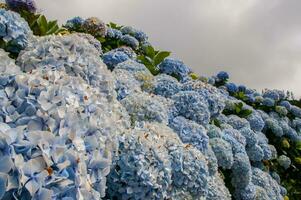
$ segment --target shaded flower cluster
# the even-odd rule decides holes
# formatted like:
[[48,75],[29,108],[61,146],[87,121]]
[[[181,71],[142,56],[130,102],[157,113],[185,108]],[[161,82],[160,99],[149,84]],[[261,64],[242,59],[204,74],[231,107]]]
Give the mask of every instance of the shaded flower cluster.
[[27,46],[28,42],[28,41],[32,36],[32,32],[29,27],[26,21],[17,13],[11,11],[7,11],[3,9],[0,9],[0,41],[1,43],[1,39],[5,44],[5,50],[6,50],[13,53],[17,53],[19,52]]

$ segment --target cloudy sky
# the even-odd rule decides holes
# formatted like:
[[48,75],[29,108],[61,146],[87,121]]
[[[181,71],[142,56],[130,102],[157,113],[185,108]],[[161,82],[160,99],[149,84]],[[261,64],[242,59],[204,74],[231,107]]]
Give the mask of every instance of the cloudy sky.
[[106,22],[112,21],[124,25],[130,25],[143,30],[148,34],[153,45],[159,49],[173,51],[173,56],[182,60],[199,74],[207,76],[214,74],[221,70],[229,71],[233,82],[245,84],[250,87],[258,89],[269,88],[283,89],[293,91],[297,96],[301,96],[301,0],[295,0],[50,0],[37,0],[38,7],[51,19],[58,19],[62,23],[74,16],[79,16],[83,17],[96,16]]

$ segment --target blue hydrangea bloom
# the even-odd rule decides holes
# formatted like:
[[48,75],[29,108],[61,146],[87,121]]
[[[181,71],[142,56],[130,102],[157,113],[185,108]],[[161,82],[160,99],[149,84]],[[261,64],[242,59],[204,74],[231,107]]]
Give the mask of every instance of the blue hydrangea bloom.
[[290,167],[291,163],[291,162],[290,158],[284,155],[280,155],[282,156],[279,156],[277,160],[280,166],[282,166],[284,169],[288,169]]
[[261,161],[264,157],[264,152],[260,146],[256,144],[254,145],[246,148],[246,150],[250,160],[253,161]]
[[120,30],[124,35],[128,34],[136,38],[139,42],[143,42],[148,40],[148,36],[143,32],[144,31],[138,30],[130,26],[125,26],[120,29]]
[[119,39],[126,45],[127,45],[135,50],[137,50],[139,47],[139,41],[137,39],[130,35],[124,35]]
[[182,81],[186,80],[188,76],[191,71],[192,70],[181,61],[176,59],[171,58],[167,58],[162,62],[160,63],[159,67],[161,72],[169,75],[174,76]]
[[238,153],[234,155],[234,160],[232,168],[231,167],[232,173],[232,178],[231,182],[233,186],[237,189],[244,188],[248,186],[251,181],[252,177],[252,172],[251,165],[249,159],[247,155],[243,153]]
[[227,73],[228,72],[222,71],[217,74],[217,78],[222,81],[225,81],[229,79],[229,74]]
[[275,101],[279,101],[280,99],[279,92],[276,90],[267,90],[263,93],[263,97],[265,98],[269,98],[274,100]]
[[242,85],[239,85],[238,87],[238,91],[241,92],[245,93],[247,89],[246,86]]
[[107,35],[106,36],[110,38],[119,39],[121,39],[122,35],[123,35],[121,31],[119,30],[108,27],[107,31]]
[[291,109],[290,110],[292,114],[296,117],[301,118],[301,108],[300,108],[296,106],[291,106]]
[[214,153],[216,157],[218,162],[218,166],[219,166],[225,169],[231,169],[231,168],[233,164],[233,159],[232,148],[231,144],[220,138],[212,138],[214,139],[210,139],[210,144]]
[[5,48],[8,52],[18,53],[27,46],[29,40],[32,36],[32,32],[26,21],[17,13],[11,11],[7,11],[3,9],[0,9],[0,39],[1,39],[6,43]]
[[289,112],[290,110],[292,105],[287,101],[281,101],[279,105],[285,107]]
[[121,101],[122,105],[124,106],[131,117],[131,119],[132,123],[139,122],[160,122],[165,124],[169,124],[168,123],[169,116],[168,115],[170,107],[171,106],[169,102],[165,100],[165,98],[158,96],[153,97],[148,94],[143,92],[144,93],[137,93],[131,94],[127,96],[122,100]]
[[202,126],[198,124],[193,121],[188,120],[183,117],[176,117],[170,121],[169,126],[178,134],[184,144],[191,144],[197,149],[204,153],[206,153],[206,152],[208,148],[209,139],[206,133],[206,129]]
[[124,53],[120,51],[110,51],[106,53],[105,53],[102,58],[104,63],[107,65],[110,70],[113,70],[116,65],[125,61],[129,59],[130,59],[127,54]]
[[210,113],[208,109],[208,104],[206,100],[200,95],[196,92],[190,91],[182,91],[184,92],[180,92],[172,97],[172,100],[174,100],[174,104],[176,109],[177,114],[186,118],[197,122],[203,125],[207,125],[209,123],[210,119]]
[[226,85],[228,92],[233,93],[234,93],[238,92],[238,88],[237,88],[236,84],[232,83],[226,83]]
[[257,186],[261,187],[266,194],[267,197],[263,198],[258,198],[260,199],[264,199],[268,200],[269,199],[282,200],[283,198],[283,196],[281,194],[281,190],[279,185],[278,184],[268,173],[261,170],[257,168],[252,168],[253,174],[252,179],[252,183]]
[[71,76],[80,76],[89,84],[98,88],[110,98],[115,94],[112,76],[104,63],[99,59],[99,52],[90,42],[90,41],[78,34],[70,34],[72,35],[60,36],[49,36],[41,37],[32,41],[25,50],[21,52],[17,60],[17,62],[23,71],[28,72],[36,68],[43,69],[52,69],[62,71],[66,71],[67,74]]
[[130,47],[124,46],[119,47],[117,48],[112,50],[112,51],[117,52],[122,52],[126,54],[129,58],[135,60],[137,57],[137,55],[134,50]]
[[214,125],[209,124],[207,127],[207,136],[208,134],[209,138],[213,139],[211,138],[221,138],[223,134],[220,128]]
[[81,30],[85,20],[82,18],[78,16],[79,17],[75,17],[71,19],[67,20],[66,24],[63,26],[69,30],[73,31],[77,31]]
[[263,105],[269,107],[273,107],[275,104],[275,100],[274,100],[270,98],[264,98],[263,102],[262,103]]
[[265,123],[260,114],[260,113],[254,110],[253,111],[247,118],[247,119],[250,124],[251,129],[255,131],[260,131],[258,132],[262,131],[265,125]]
[[233,127],[233,128],[238,130],[242,128],[246,128],[245,127],[249,128],[250,126],[249,122],[246,119],[242,118],[241,118],[235,115],[229,115],[227,121],[227,123]]
[[280,137],[284,135],[284,133],[282,129],[279,125],[278,121],[274,119],[270,118],[265,121],[266,125],[266,127],[272,130],[273,134],[275,134],[275,136]]
[[181,85],[175,78],[165,74],[161,74],[156,76],[155,75],[153,86],[153,93],[157,95],[160,95],[164,97],[168,98],[179,92],[181,89]]
[[24,10],[28,11],[32,13],[35,13],[37,9],[37,8],[36,4],[34,0],[5,0],[6,3],[9,8],[10,9],[15,11],[19,11]]

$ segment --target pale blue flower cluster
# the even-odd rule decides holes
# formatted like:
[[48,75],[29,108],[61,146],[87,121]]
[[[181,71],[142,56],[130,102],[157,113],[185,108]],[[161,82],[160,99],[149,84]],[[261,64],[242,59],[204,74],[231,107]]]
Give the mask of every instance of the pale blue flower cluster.
[[28,41],[32,36],[32,32],[27,22],[17,13],[11,11],[7,11],[4,9],[0,9],[0,40],[4,41],[5,43],[5,49],[10,52],[14,53],[18,53],[27,46],[28,42]]
[[[94,36],[107,37],[120,40],[127,45],[112,50],[102,55],[101,43],[90,35],[80,33],[63,36],[32,37],[18,57],[16,64],[2,49],[0,52],[0,198],[9,199],[22,197],[26,199],[168,199],[176,200],[195,199],[229,200],[233,198],[246,200],[259,199],[271,199],[280,200],[288,192],[280,186],[280,177],[270,172],[263,171],[265,161],[273,160],[285,169],[289,168],[292,161],[284,155],[278,157],[276,148],[269,143],[268,134],[272,133],[276,138],[287,137],[293,141],[301,141],[299,134],[301,130],[301,109],[284,100],[285,96],[283,92],[276,90],[266,90],[262,95],[248,88],[227,82],[229,75],[225,72],[221,72],[210,81],[192,80],[189,75],[191,71],[182,61],[167,58],[159,66],[161,74],[153,76],[146,66],[136,61],[137,56],[135,52],[141,45],[149,45],[146,34],[131,27],[123,27],[119,30],[107,27],[97,19],[91,18],[85,21],[80,18],[74,18],[66,23],[69,30],[75,30],[84,27]],[[236,105],[242,101],[230,96],[236,92],[244,93],[249,101],[262,106],[264,110],[256,110],[244,103],[243,108],[253,112],[247,116],[236,114],[241,111]],[[1,10],[0,20],[7,26],[6,17],[16,14]],[[225,184],[221,172],[226,172],[225,179],[230,186]],[[19,34],[19,30],[13,30],[13,35]],[[269,110],[275,107],[275,113]]]
[[28,72],[36,68],[52,70],[66,71],[67,74],[71,76],[81,76],[88,84],[99,88],[101,92],[106,93],[110,97],[114,95],[113,82],[112,76],[109,72],[106,65],[99,59],[99,51],[81,34],[70,34],[72,35],[60,36],[47,36],[33,39],[25,50],[21,52],[17,60],[18,63],[23,71]]
[[157,95],[160,95],[164,97],[169,98],[177,93],[181,91],[182,86],[181,85],[175,78],[165,74],[161,74],[157,76],[155,76],[154,80],[153,93]]
[[182,81],[184,81],[188,79],[188,76],[191,71],[192,70],[181,61],[176,59],[171,58],[167,58],[162,62],[160,63],[159,67],[161,72],[169,75],[173,76]]
[[112,50],[114,51],[110,51],[104,54],[102,58],[104,63],[106,64],[108,68],[112,70],[116,65],[125,61],[129,59],[128,55],[121,51],[116,51]]
[[210,113],[208,109],[208,104],[205,98],[198,93],[193,91],[182,91],[172,97],[176,110],[176,115],[182,116],[186,118],[197,122],[203,125],[207,125],[209,123],[210,119]]
[[[104,197],[106,189],[106,177],[109,173],[113,155],[117,148],[116,134],[126,127],[127,118],[123,118],[121,105],[117,101],[111,102],[95,88],[91,88],[82,78],[69,76],[64,72],[38,69],[33,71],[29,74],[22,74],[10,77],[6,83],[2,85],[0,90],[1,98],[1,115],[0,132],[1,148],[0,152],[2,161],[0,167],[1,181],[6,180],[0,193],[10,200],[14,196],[21,199],[25,194],[27,199],[53,198],[58,199],[66,198],[77,199],[83,198],[96,199]],[[87,181],[92,185],[86,185]]]
[[120,30],[123,34],[127,35],[125,34],[128,34],[134,37],[140,42],[148,41],[148,37],[143,31],[139,30],[136,29],[130,26],[125,26],[120,29]]

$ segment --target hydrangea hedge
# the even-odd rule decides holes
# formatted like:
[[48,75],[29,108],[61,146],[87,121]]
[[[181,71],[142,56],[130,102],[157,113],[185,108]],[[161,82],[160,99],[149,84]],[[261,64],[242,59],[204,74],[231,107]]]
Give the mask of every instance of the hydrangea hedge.
[[36,12],[37,8],[33,0],[7,0],[0,8],[0,171],[0,199],[180,199],[201,199],[216,200],[225,199],[250,200],[254,199],[273,200],[301,199],[301,103],[282,91],[276,90],[266,90],[261,93],[246,87],[229,82],[228,72],[221,72],[214,76],[206,78],[197,76],[183,61],[169,57],[171,52],[155,50],[144,32],[129,26],[120,26],[114,23],[107,24],[95,17],[84,19],[77,17],[69,20],[61,27],[54,21],[49,21],[42,15]]

